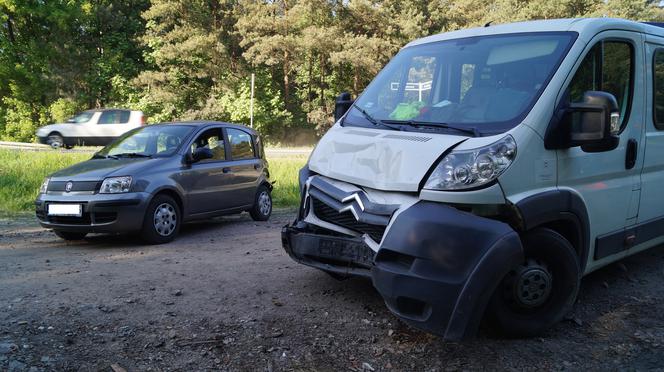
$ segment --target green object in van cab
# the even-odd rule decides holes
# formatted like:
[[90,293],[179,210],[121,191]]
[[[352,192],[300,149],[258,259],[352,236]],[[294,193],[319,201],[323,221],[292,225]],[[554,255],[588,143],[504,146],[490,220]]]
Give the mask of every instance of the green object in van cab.
[[399,120],[408,120],[418,116],[421,108],[425,106],[424,102],[416,101],[409,103],[399,103],[392,113],[388,116],[392,119]]

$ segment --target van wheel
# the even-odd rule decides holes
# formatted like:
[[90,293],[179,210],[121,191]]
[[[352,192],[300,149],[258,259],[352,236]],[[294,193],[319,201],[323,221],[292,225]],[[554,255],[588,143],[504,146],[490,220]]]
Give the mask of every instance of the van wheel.
[[145,215],[141,232],[141,238],[146,242],[150,244],[161,244],[171,242],[178,235],[181,222],[181,217],[178,205],[172,197],[165,195],[156,195],[149,204]]
[[59,149],[64,146],[64,140],[62,136],[58,133],[50,133],[47,139],[47,143],[51,148],[55,149]]
[[258,187],[256,194],[254,205],[250,211],[250,214],[253,220],[258,221],[267,221],[271,215],[272,209],[272,199],[270,190],[264,185]]
[[73,241],[80,240],[84,239],[87,234],[88,233],[78,232],[70,232],[54,230],[55,235],[64,240],[69,241]]
[[572,310],[580,285],[580,271],[578,258],[572,246],[564,237],[552,230],[538,227],[522,236],[525,260],[507,274],[498,286],[490,301],[487,315],[505,335],[512,337],[527,337],[540,334],[558,322]]

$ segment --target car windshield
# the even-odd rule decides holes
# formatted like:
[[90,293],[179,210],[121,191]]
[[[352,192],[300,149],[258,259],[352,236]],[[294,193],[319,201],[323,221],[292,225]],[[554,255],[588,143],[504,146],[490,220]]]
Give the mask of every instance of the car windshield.
[[152,157],[169,156],[175,153],[193,129],[191,126],[179,125],[158,125],[142,127],[127,133],[95,154],[95,157]]
[[89,121],[91,121],[90,120],[94,114],[94,112],[92,111],[87,111],[78,114],[66,120],[67,123],[85,123]]
[[439,130],[450,131],[463,135],[484,135],[501,133],[517,125],[527,114],[557,69],[578,34],[570,32],[540,32],[530,33],[482,36],[421,44],[405,48],[395,56],[371,83],[349,111],[342,125],[362,126],[412,130]]

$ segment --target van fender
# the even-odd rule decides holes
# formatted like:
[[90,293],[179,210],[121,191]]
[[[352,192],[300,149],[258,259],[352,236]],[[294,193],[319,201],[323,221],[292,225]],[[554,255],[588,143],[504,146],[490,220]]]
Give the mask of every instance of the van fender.
[[569,241],[578,251],[580,268],[583,273],[586,267],[590,248],[590,232],[588,212],[585,203],[579,194],[570,189],[557,189],[547,191],[527,197],[514,204],[518,212],[521,226],[524,232],[542,225],[562,221],[568,222],[575,227],[576,241]]

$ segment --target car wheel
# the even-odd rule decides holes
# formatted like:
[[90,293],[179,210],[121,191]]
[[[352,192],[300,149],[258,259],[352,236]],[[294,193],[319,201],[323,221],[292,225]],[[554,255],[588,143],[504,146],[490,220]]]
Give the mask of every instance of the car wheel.
[[80,240],[84,239],[87,234],[88,233],[80,232],[70,232],[54,230],[55,235],[66,241],[73,241]]
[[59,149],[64,146],[64,140],[62,136],[60,134],[56,133],[52,133],[48,135],[47,144],[53,148],[54,149]]
[[250,214],[253,220],[258,221],[267,221],[271,215],[272,209],[272,199],[270,190],[264,185],[260,185],[256,193],[254,205],[250,211]]
[[578,257],[572,246],[564,237],[552,230],[544,228],[539,228],[525,234],[522,238],[525,260],[507,274],[498,286],[490,301],[487,314],[494,322],[502,333],[511,337],[528,337],[540,334],[558,322],[572,310],[580,285],[580,271]]
[[162,244],[172,241],[178,235],[181,221],[180,209],[178,205],[172,197],[165,195],[157,195],[150,202],[146,211],[141,232],[141,236],[143,240],[150,244]]

